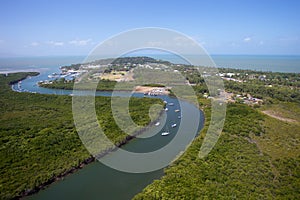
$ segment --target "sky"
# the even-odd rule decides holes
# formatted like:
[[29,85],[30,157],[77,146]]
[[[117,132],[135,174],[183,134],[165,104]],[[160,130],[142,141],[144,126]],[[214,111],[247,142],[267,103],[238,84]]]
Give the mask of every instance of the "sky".
[[166,28],[178,31],[191,37],[201,44],[210,54],[237,54],[270,55],[300,55],[300,1],[296,0],[204,0],[181,1],[157,0],[140,0],[122,1],[110,0],[102,1],[84,0],[80,1],[54,0],[1,0],[0,13],[0,57],[23,56],[81,55],[86,55],[99,43],[121,32],[135,28],[152,27]]

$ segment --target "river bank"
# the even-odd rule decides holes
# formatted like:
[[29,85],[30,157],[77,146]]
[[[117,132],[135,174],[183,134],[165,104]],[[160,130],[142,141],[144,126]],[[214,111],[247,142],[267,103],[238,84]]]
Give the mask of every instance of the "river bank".
[[[93,160],[84,160],[90,157],[83,157],[81,164],[72,165],[72,167],[60,174],[65,176],[59,179],[59,174],[57,180],[52,177],[52,182],[37,191],[41,192],[30,193],[29,190],[24,190],[31,194],[37,194],[35,195],[29,195],[27,199],[38,199],[46,197],[46,198],[53,199],[53,195],[65,195],[67,199],[74,194],[74,186],[75,188],[76,194],[73,199],[81,199],[80,197],[84,198],[82,188],[78,188],[72,184],[76,184],[83,182],[81,174],[90,174],[92,181],[93,179],[95,185],[99,185],[101,188],[101,193],[109,199],[113,196],[118,196],[114,199],[129,199],[131,198],[154,180],[160,178],[163,174],[163,170],[156,171],[152,173],[140,174],[138,175],[118,172],[109,168],[98,162],[93,162]],[[161,148],[170,142],[178,130],[178,126],[177,128],[172,128],[170,136],[166,137],[162,137],[159,133],[154,136],[146,139],[136,138],[138,139],[133,140],[134,137],[130,136],[116,144],[129,151],[138,152],[147,152],[156,150]],[[35,86],[37,79],[33,77],[29,79],[23,80],[21,84],[22,88],[30,92],[34,91],[38,93],[41,91],[45,94],[59,94],[57,95],[47,95],[43,97],[44,95],[36,94],[37,97],[49,98],[54,99],[58,96],[63,95],[69,95],[69,91],[61,90],[58,91],[54,89],[45,90],[42,88]],[[167,114],[166,126],[170,127],[175,122],[179,126],[181,120],[177,117],[181,114],[174,111],[180,108],[176,99],[168,96],[147,96],[151,98],[159,98],[170,103],[174,103],[174,105],[170,106],[168,104],[169,112],[162,111]],[[197,108],[195,111],[195,106],[188,103],[183,103],[183,111],[185,106],[192,111],[200,112]],[[94,195],[98,194],[99,189],[86,188],[89,193],[88,195]],[[104,92],[96,93],[96,96],[110,96],[112,93]],[[35,96],[35,94],[31,94],[24,92],[17,94],[17,96]],[[128,182],[128,185],[118,185],[118,189],[115,188],[116,182],[124,182]],[[118,95],[125,97],[132,95],[131,93],[120,92]],[[100,173],[101,180],[94,180],[92,177]],[[143,98],[144,94],[140,93],[136,93],[132,96]],[[155,127],[157,129],[164,131],[164,126]],[[147,132],[153,132],[152,128],[145,128]],[[111,191],[113,189],[121,192],[117,193]],[[202,120],[201,124],[205,121],[203,116]],[[146,127],[153,125],[154,121]],[[107,153],[99,156],[103,156],[109,154],[107,151]],[[134,180],[137,184],[130,183]],[[105,182],[101,181],[105,176]],[[203,128],[199,124],[199,129]],[[186,129],[185,133],[190,133]],[[57,191],[63,188],[63,191]],[[114,176],[119,173],[118,177]],[[106,182],[111,179],[110,183]],[[87,185],[91,185],[90,183],[86,183]],[[43,183],[48,182],[48,181],[43,181]],[[70,183],[72,186],[68,187]],[[42,189],[47,188],[46,191]],[[111,152],[112,148],[108,151]],[[46,187],[50,185],[52,187]],[[70,192],[66,191],[70,189]],[[139,134],[138,132],[134,134]]]
[[17,196],[13,199],[18,199],[26,197],[37,193],[41,190],[45,189],[54,183],[62,180],[66,177],[77,172],[77,171],[82,169],[89,164],[90,164],[94,162],[98,159],[103,157],[123,146],[127,144],[132,140],[136,138],[136,136],[143,134],[148,128],[155,125],[156,121],[158,121],[163,114],[163,109],[159,114],[157,120],[155,120],[155,122],[148,123],[150,124],[140,130],[135,132],[132,136],[130,135],[129,135],[124,139],[122,141],[118,142],[114,148],[108,149],[97,155],[96,158],[93,156],[87,158],[81,162],[76,166],[75,166],[64,172],[58,175],[53,177],[47,181],[32,189],[28,190],[25,191],[18,196]]
[[40,190],[44,189],[49,186],[55,182],[62,180],[67,176],[71,174],[73,174],[84,167],[85,166],[95,161],[95,158],[91,156],[92,157],[87,158],[83,161],[77,166],[73,167],[70,169],[64,172],[63,173],[56,176],[55,176],[47,181],[32,189],[27,190],[23,192],[18,196],[12,199],[20,199],[34,194],[39,192]]
[[[95,157],[91,156],[86,158],[77,165],[72,167],[69,169],[57,175],[52,177],[46,181],[37,186],[32,189],[28,189],[24,191],[17,196],[14,197],[14,199],[18,199],[26,197],[35,194],[51,185],[52,184],[56,182],[58,182],[68,176],[75,173],[81,169],[82,169],[87,165],[94,162],[96,160]],[[126,136],[124,139],[116,143],[116,147],[112,149],[108,149],[102,152],[101,154],[97,155],[97,158],[101,158],[101,157],[105,156],[118,148],[123,146],[128,143],[139,135],[145,133],[143,132],[147,130],[154,126],[157,121],[159,121],[165,110],[161,110],[155,117],[156,120],[155,120],[140,130],[137,131],[131,135]],[[21,84],[21,81],[23,81],[30,76],[38,75],[40,73],[30,73],[30,75],[13,81],[9,82],[11,90],[12,88],[13,90],[13,84]]]

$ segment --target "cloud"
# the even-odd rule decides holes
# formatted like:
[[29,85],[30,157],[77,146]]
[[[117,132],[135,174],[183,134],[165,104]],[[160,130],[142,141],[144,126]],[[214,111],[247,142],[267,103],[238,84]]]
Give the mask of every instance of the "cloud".
[[243,39],[244,42],[248,42],[251,41],[251,37],[247,37]]
[[63,42],[57,41],[50,41],[46,43],[54,46],[62,46],[65,44]]
[[88,39],[86,40],[75,40],[69,41],[69,44],[80,46],[84,46],[89,44],[92,40],[93,39]]
[[38,46],[40,44],[37,42],[33,42],[29,45],[32,46]]

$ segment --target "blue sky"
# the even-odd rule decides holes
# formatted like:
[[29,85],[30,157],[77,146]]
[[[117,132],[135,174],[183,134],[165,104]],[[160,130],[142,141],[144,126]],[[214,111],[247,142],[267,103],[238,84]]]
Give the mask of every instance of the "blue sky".
[[300,1],[282,0],[240,0],[232,1],[228,0],[184,1],[162,1],[154,0],[148,1],[144,0],[122,1],[109,0],[105,1],[82,1],[54,0],[50,1],[42,0],[2,0],[0,8],[0,56],[37,56],[60,55],[86,55],[100,42],[120,32],[135,28],[148,27],[159,27],[173,29],[190,36],[196,40],[211,54],[293,54],[300,55]]

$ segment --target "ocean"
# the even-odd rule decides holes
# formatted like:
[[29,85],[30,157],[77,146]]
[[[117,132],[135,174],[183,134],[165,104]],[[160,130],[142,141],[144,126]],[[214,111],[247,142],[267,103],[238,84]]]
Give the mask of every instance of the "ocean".
[[[248,69],[260,71],[284,72],[293,73],[300,73],[300,56],[278,55],[212,55],[211,57],[215,63],[217,67],[231,68],[244,69]],[[46,57],[20,57],[0,58],[0,73],[7,73],[19,71],[29,71],[50,72],[57,71],[60,66],[73,64],[82,62],[86,56],[48,56]],[[166,60],[175,63],[184,63],[182,59],[177,56],[170,54],[151,54],[147,55],[156,59]]]
[[[217,67],[228,68],[243,69],[247,69],[259,71],[285,72],[290,73],[300,73],[300,56],[276,55],[211,55],[212,60],[213,60]],[[183,60],[177,56],[172,55],[168,54],[169,55],[154,55],[153,57],[158,59],[167,60],[171,62],[178,63],[183,63]]]
[[218,67],[233,68],[244,69],[248,69],[260,71],[284,72],[295,73],[300,73],[300,56],[275,55],[220,55],[212,55],[212,57]]

